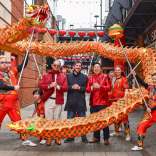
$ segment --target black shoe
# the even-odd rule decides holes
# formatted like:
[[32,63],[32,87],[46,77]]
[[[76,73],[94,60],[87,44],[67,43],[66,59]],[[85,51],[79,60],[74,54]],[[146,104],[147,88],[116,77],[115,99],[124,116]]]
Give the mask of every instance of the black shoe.
[[68,138],[64,140],[64,143],[68,143],[69,142],[74,141],[74,138]]
[[82,142],[87,143],[88,143],[88,142],[87,138],[82,138]]

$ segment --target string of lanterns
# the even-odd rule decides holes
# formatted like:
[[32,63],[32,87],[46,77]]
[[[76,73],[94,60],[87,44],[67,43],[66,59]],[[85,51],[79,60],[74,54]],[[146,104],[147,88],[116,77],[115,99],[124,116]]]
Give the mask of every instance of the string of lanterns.
[[[87,34],[88,36],[93,37],[97,34],[95,32],[94,31],[89,31]],[[76,34],[76,32],[72,30],[68,32],[69,36],[74,37]],[[66,35],[66,31],[64,30],[59,30],[58,34],[59,33],[60,36],[62,36]],[[78,31],[78,35],[81,37],[84,37],[86,35],[85,31],[81,31],[79,33]],[[98,36],[101,37],[105,35],[105,32],[103,31],[98,31],[97,33]],[[55,29],[50,29],[49,32],[50,34],[55,35],[57,32]],[[42,28],[40,32],[42,33],[46,33],[47,31],[46,27],[45,29],[44,27],[43,30]]]
[[[74,68],[73,67],[73,66],[64,65],[63,68],[70,69]],[[88,67],[86,66],[83,67],[82,65],[82,69],[88,69]]]
[[57,58],[67,60],[71,61],[69,60],[71,60],[75,61],[73,60],[80,60],[78,61],[83,60],[84,62],[85,59],[89,61],[90,57],[92,60],[94,57],[95,56],[88,57],[90,56],[84,57],[85,56],[79,57],[71,57],[73,58],[69,57],[64,57],[60,56]]

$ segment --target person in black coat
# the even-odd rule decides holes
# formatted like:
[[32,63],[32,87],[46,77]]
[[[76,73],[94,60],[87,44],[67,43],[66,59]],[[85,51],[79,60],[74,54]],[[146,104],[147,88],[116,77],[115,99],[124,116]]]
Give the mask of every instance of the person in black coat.
[[[73,118],[76,117],[76,111],[78,115],[78,117],[82,117],[86,116],[86,113],[85,113],[87,109],[86,108],[85,92],[87,80],[87,76],[85,74],[81,73],[82,66],[82,62],[78,61],[77,60],[74,64],[74,70],[73,72],[66,75],[67,76],[68,88],[67,99],[65,107],[65,111],[67,111],[67,119]],[[88,141],[86,137],[86,135],[84,135],[83,137],[82,135],[82,140],[84,143],[88,143]],[[66,143],[72,141],[74,141],[74,138],[66,138],[64,142]]]

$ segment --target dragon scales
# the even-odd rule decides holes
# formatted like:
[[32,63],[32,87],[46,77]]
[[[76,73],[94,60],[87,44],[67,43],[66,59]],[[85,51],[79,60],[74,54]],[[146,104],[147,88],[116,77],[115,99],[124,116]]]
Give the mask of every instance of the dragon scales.
[[[82,136],[87,134],[104,128],[122,119],[143,104],[142,97],[138,89],[135,88],[130,90],[126,97],[115,102],[109,107],[96,113],[94,113],[86,117],[77,117],[73,119],[64,119],[58,120],[44,119],[38,118],[22,120],[17,122],[13,125],[6,124],[11,130],[15,130],[16,132],[25,133],[28,135],[45,138],[66,138],[71,137]],[[60,56],[69,56],[73,55],[90,53],[95,52],[101,56],[112,60],[116,60],[126,62],[126,59],[123,52],[121,48],[108,43],[94,42],[81,42],[57,44],[53,43],[39,43],[36,41],[31,44],[31,48],[30,53],[37,54],[43,56],[55,57]],[[30,34],[26,32],[26,27],[24,26],[25,29],[22,28],[23,22],[19,23],[11,28],[6,27],[6,28],[0,30],[0,38],[0,49],[5,51],[17,53],[24,54],[29,43],[29,40],[24,40],[20,41],[18,40],[24,39]],[[126,46],[125,50],[130,61],[134,63],[138,62],[138,58],[141,58],[142,64],[143,74],[146,83],[151,83],[151,74],[156,72],[155,52],[151,49],[147,48],[127,48]],[[142,91],[146,99],[148,99],[148,91],[142,87]],[[15,35],[11,35],[9,36],[4,33],[11,33],[15,29],[20,31]],[[19,32],[24,32],[22,36]],[[29,19],[23,19],[25,22]]]

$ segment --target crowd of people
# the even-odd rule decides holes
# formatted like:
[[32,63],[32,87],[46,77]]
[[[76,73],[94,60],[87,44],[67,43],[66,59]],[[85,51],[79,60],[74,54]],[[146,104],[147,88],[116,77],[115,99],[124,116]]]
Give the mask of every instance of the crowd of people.
[[[127,79],[125,77],[123,70],[121,66],[116,66],[115,71],[110,71],[108,75],[101,73],[101,64],[97,62],[93,64],[93,75],[87,77],[85,74],[81,73],[82,66],[82,62],[76,61],[73,66],[73,72],[66,75],[66,76],[60,73],[61,64],[59,60],[55,60],[51,66],[52,70],[43,75],[43,78],[41,79],[42,75],[40,75],[36,82],[37,89],[33,91],[34,101],[35,108],[33,114],[28,117],[31,118],[37,113],[37,117],[46,118],[57,120],[61,118],[62,107],[64,103],[64,92],[67,92],[67,98],[65,106],[64,111],[67,111],[67,119],[74,118],[77,114],[79,118],[86,116],[87,109],[86,104],[85,93],[90,93],[90,99],[89,103],[90,107],[90,113],[98,112],[110,106],[119,99],[126,97],[129,87]],[[2,124],[4,117],[8,114],[12,122],[13,123],[17,121],[21,120],[20,108],[18,100],[18,91],[21,87],[17,85],[16,75],[22,70],[23,63],[17,67],[9,69],[8,66],[9,62],[6,56],[2,55],[0,58],[0,125]],[[154,124],[156,120],[156,106],[155,102],[156,98],[155,94],[156,78],[156,74],[152,74],[152,79],[153,85],[148,84],[143,81],[134,71],[130,71],[137,76],[136,77],[139,83],[145,87],[150,93],[150,98],[149,107],[144,117],[140,123],[137,129],[138,137],[138,146],[134,146],[132,150],[143,150],[143,143],[146,133],[147,128]],[[122,124],[123,122],[126,134],[126,141],[130,141],[130,130],[129,121],[127,116],[119,122],[115,124],[115,131],[109,135],[109,127],[103,128],[103,137],[105,145],[109,145],[109,137],[117,136],[122,129]],[[86,135],[81,136],[82,142],[87,143],[93,143],[100,142],[100,130],[93,133],[93,140],[88,141]],[[27,135],[18,133],[23,141],[21,145],[33,146],[37,145],[27,139]],[[45,144],[50,147],[52,138],[44,139],[40,138],[40,144]],[[74,141],[74,138],[68,138],[63,141],[66,143]],[[61,140],[55,137],[55,144],[61,145]],[[27,57],[25,67],[26,67],[28,61]],[[150,117],[149,113],[150,111],[153,117]]]

